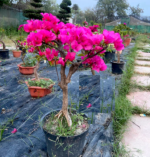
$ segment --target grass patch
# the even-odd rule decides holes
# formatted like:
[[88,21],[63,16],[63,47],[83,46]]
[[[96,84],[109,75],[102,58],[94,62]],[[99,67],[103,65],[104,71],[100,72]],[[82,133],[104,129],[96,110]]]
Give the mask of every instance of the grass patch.
[[126,95],[129,93],[131,84],[130,80],[134,73],[134,62],[137,55],[137,45],[139,38],[139,36],[136,42],[135,47],[131,49],[131,53],[127,56],[128,60],[126,67],[126,71],[124,71],[124,73],[122,77],[121,82],[118,88],[119,92],[119,94],[115,101],[115,110],[113,122],[113,128],[115,137],[114,148],[113,156],[118,157],[125,156],[129,156],[128,154],[129,152],[124,148],[126,147],[122,146],[120,148],[120,142],[123,134],[125,130],[125,127],[127,122],[130,118],[132,114],[132,105],[130,101],[126,98]]

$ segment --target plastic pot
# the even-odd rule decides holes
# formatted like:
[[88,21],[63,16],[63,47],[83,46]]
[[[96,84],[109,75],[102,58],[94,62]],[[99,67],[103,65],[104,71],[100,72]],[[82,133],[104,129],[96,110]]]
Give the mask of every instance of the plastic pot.
[[21,55],[22,50],[21,52],[21,50],[17,51],[18,50],[13,50],[12,49],[13,55],[15,58],[19,58]]
[[20,66],[23,64],[19,64],[17,65],[19,68],[20,73],[26,75],[30,75],[34,73],[34,68],[37,66],[30,67],[26,67]]
[[116,62],[118,61],[114,61],[110,63],[112,63],[112,73],[115,74],[122,74],[124,69],[124,64],[126,64],[122,61],[119,63]]
[[[67,137],[54,135],[48,132],[42,128],[43,131],[45,135],[47,148],[48,156],[49,157],[79,157],[81,154],[83,150],[85,140],[86,136],[88,133],[88,128],[86,131],[79,135],[75,136],[71,136]],[[48,112],[48,113],[44,115],[41,119],[41,123],[43,127],[43,125],[48,117],[50,116],[50,114],[59,112],[59,110],[55,110],[55,111]],[[63,144],[63,145],[60,144],[64,143]],[[87,117],[86,114],[85,116]],[[66,150],[64,149],[67,148]]]
[[9,59],[9,50],[8,49],[2,50],[4,49],[0,49],[0,59]]
[[110,63],[110,62],[115,60],[115,51],[109,52],[106,51],[105,54],[104,59],[105,63]]
[[123,42],[125,46],[125,47],[129,46],[130,42],[131,42],[131,38],[124,39],[124,42]]
[[[43,97],[51,93],[52,91],[53,85],[55,84],[50,85],[49,88],[45,88],[34,86],[29,86],[28,81],[25,81],[25,82],[28,87],[29,92],[31,96],[32,97],[36,98],[41,97]],[[46,78],[41,78],[39,79],[49,80],[51,80]],[[30,80],[36,80],[34,79],[36,78],[32,79]]]

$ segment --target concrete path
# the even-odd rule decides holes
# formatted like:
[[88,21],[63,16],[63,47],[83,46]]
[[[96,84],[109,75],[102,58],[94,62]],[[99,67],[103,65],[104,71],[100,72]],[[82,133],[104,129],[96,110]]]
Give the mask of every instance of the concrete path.
[[[133,115],[127,124],[127,128],[124,134],[122,142],[130,152],[130,156],[128,157],[150,157],[150,152],[149,154],[150,146],[150,117],[146,116],[147,117],[140,117],[140,115]],[[139,52],[137,53],[141,56],[140,57],[138,56],[136,61],[135,62],[135,74],[131,79],[132,83],[134,83],[138,85],[138,87],[142,86],[145,87],[149,87],[150,85],[150,67],[148,67],[150,64],[150,55],[149,53]],[[137,106],[141,108],[142,109],[149,110],[150,112],[150,91],[145,91],[147,90],[141,91],[143,90],[136,90],[138,91],[133,91],[128,94],[127,97],[131,102],[133,106]]]

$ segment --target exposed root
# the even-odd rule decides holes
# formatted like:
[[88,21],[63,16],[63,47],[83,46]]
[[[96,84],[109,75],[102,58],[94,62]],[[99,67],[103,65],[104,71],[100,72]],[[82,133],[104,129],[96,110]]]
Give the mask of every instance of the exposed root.
[[72,125],[72,121],[70,116],[68,112],[69,111],[65,111],[61,110],[62,111],[58,111],[60,112],[54,116],[58,118],[58,120],[61,116],[65,116],[66,119],[69,127],[73,126]]

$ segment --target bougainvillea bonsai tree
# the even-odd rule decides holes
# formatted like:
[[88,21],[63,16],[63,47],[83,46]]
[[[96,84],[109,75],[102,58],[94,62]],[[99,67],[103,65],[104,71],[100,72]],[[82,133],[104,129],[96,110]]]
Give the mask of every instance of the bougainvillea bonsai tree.
[[[40,13],[43,16],[42,20],[28,20],[27,23],[23,27],[25,32],[29,33],[27,39],[27,43],[30,48],[30,52],[38,53],[37,54],[42,57],[45,56],[48,61],[50,62],[54,59],[58,60],[58,62],[61,66],[60,75],[61,73],[61,78],[58,84],[63,92],[63,99],[62,108],[58,114],[54,117],[60,118],[61,116],[65,116],[66,120],[67,120],[68,126],[72,127],[72,121],[69,114],[68,109],[68,84],[70,83],[72,75],[77,71],[80,64],[87,64],[91,66],[93,70],[97,71],[97,72],[106,70],[107,68],[104,62],[101,58],[100,55],[106,51],[108,44],[114,44],[115,49],[119,51],[124,49],[124,45],[122,44],[122,40],[119,33],[115,33],[114,31],[110,31],[104,30],[102,34],[93,34],[90,28],[78,26],[74,25],[70,23],[65,24],[51,14],[47,13]],[[82,54],[80,62],[76,62],[75,57],[81,51],[79,50],[84,50],[86,54]],[[69,71],[67,75],[65,73],[67,65],[69,65]]]

